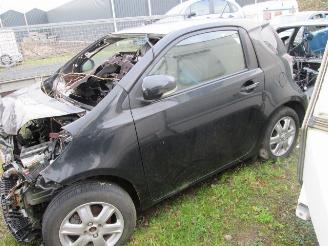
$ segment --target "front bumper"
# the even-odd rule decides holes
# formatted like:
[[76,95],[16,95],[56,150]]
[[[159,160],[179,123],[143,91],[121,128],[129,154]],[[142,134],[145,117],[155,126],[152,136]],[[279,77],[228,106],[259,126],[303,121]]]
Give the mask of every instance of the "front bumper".
[[28,242],[33,240],[36,234],[34,233],[32,228],[32,224],[29,218],[22,212],[23,210],[15,208],[13,205],[12,197],[9,196],[13,188],[15,187],[17,180],[12,178],[8,178],[2,177],[0,183],[0,196],[1,206],[3,214],[4,220],[8,228],[16,240],[20,242]]

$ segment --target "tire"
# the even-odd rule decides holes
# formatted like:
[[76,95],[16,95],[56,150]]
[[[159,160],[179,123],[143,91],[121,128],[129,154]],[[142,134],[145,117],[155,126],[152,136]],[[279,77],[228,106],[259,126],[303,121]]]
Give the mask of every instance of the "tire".
[[[101,246],[105,241],[109,245],[122,245],[129,239],[136,225],[136,210],[133,201],[127,192],[115,184],[92,181],[74,185],[65,189],[53,199],[47,208],[44,214],[42,224],[42,233],[44,242],[46,246],[62,246],[69,245],[70,242],[74,242],[78,245],[86,245],[95,239]],[[72,235],[72,231],[76,226],[76,230]],[[100,214],[108,215],[102,217]],[[112,233],[113,229],[116,232]]]
[[8,67],[12,65],[13,65],[13,60],[11,56],[7,54],[3,55],[0,57],[0,62],[2,66]]
[[[259,155],[262,159],[266,160],[273,159],[288,157],[293,150],[296,144],[300,126],[299,118],[296,112],[292,109],[288,107],[283,107],[272,115],[266,128],[262,144]],[[289,126],[287,130],[288,124],[288,120],[290,120]]]

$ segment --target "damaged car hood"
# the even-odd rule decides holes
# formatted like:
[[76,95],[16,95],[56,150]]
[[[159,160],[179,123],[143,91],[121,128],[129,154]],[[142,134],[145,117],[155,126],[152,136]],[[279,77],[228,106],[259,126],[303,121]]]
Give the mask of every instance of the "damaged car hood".
[[3,98],[0,103],[0,123],[5,133],[9,135],[16,135],[21,127],[25,125],[28,122],[32,120],[51,117],[68,115],[73,114],[78,114],[86,111],[73,105],[67,103],[61,102],[49,96],[42,91],[39,84],[32,85],[33,86],[19,90]]

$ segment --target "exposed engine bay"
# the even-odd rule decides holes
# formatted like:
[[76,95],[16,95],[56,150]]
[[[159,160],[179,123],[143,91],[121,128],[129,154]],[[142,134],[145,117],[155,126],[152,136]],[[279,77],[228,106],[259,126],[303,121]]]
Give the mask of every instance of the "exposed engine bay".
[[96,68],[89,74],[85,75],[77,73],[71,73],[63,75],[62,78],[65,84],[65,88],[64,95],[74,100],[86,105],[95,106],[113,89],[116,85],[130,70],[137,62],[137,56],[132,53],[118,53]]
[[[18,241],[31,241],[38,232],[39,225],[39,221],[32,218],[38,218],[37,213],[43,209],[42,203],[49,194],[53,195],[55,191],[58,187],[46,187],[41,178],[40,173],[57,158],[71,141],[71,136],[60,127],[70,123],[79,118],[79,115],[69,115],[65,116],[43,119],[38,119],[30,121],[22,127],[16,136],[9,136],[2,132],[1,136],[2,144],[2,150],[4,162],[3,166],[4,172],[0,185],[1,197],[1,202],[4,218],[10,230]],[[41,202],[39,206],[32,208],[35,204]],[[37,199],[34,195],[40,193]],[[27,214],[32,214],[35,216],[27,216]]]
[[[150,49],[158,42],[159,38],[138,37],[124,39],[120,38],[105,38],[89,48],[83,54],[79,56],[72,62],[66,65],[58,74],[57,78],[52,85],[51,90],[47,92],[59,99],[63,98],[76,103],[83,108],[90,109],[98,104],[117,84],[133,67],[146,52]],[[105,60],[100,59],[108,55]]]
[[58,159],[72,140],[72,135],[62,128],[84,116],[104,98],[133,67],[139,60],[159,39],[155,38],[151,39],[146,36],[124,38],[110,36],[102,39],[87,48],[69,62],[53,76],[47,80],[41,86],[33,86],[16,92],[2,99],[0,106],[1,125],[0,130],[0,141],[3,167],[4,173],[0,183],[1,205],[6,223],[16,240],[28,242],[32,240],[40,233],[42,214],[51,198],[63,187],[59,184],[45,182],[41,172]]

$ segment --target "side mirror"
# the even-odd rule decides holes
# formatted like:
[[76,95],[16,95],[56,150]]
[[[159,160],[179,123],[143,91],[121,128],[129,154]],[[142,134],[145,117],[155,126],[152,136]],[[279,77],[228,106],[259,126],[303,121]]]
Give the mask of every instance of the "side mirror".
[[190,18],[197,16],[195,15],[198,15],[194,12],[192,12],[185,17]]
[[88,59],[87,62],[86,60],[82,66],[82,72],[85,72],[90,71],[95,67],[95,63],[92,59]]
[[152,76],[148,76],[143,79],[142,87],[143,95],[144,99],[148,100],[152,100],[159,99],[162,95],[175,89],[177,85],[174,77],[166,75],[150,75]]

